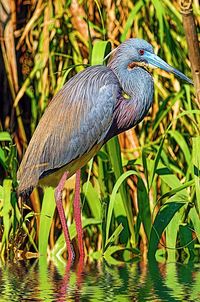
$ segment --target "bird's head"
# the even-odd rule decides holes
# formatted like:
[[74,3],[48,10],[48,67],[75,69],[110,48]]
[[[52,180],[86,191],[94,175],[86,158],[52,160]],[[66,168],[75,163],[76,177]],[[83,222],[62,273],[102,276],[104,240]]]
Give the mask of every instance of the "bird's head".
[[193,84],[191,79],[190,79],[178,70],[174,68],[168,64],[158,56],[154,52],[152,45],[143,39],[131,38],[119,45],[116,49],[111,52],[112,57],[108,65],[115,67],[116,66],[120,65],[121,62],[125,63],[127,69],[131,70],[138,67],[146,69],[151,68],[159,68],[168,72],[174,74],[183,80],[191,84]]

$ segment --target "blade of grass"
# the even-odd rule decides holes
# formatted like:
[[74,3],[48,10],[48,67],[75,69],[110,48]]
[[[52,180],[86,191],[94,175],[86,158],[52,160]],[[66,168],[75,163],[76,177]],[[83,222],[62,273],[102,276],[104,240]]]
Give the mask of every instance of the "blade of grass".
[[187,163],[188,165],[189,166],[190,166],[191,160],[191,155],[188,145],[183,136],[178,130],[172,130],[168,131],[168,133],[171,137],[175,139],[176,142],[180,147],[183,152],[184,155]]
[[160,158],[161,158],[161,154],[165,138],[165,135],[161,141],[160,145],[155,158],[153,164],[152,170],[150,171],[149,182],[149,187],[150,189],[153,183],[154,177],[155,176],[156,170],[158,166]]
[[[132,170],[130,171],[124,172],[118,179],[113,189],[112,193],[110,197],[110,199],[107,216],[106,229],[106,246],[109,237],[109,233],[111,221],[114,205],[115,200],[117,192],[122,184],[128,177],[132,175],[136,175],[138,176],[137,172],[136,172]],[[133,228],[133,221],[129,221],[132,225]],[[127,208],[126,209],[127,211]]]
[[148,258],[150,259],[155,257],[155,254],[162,234],[165,229],[175,214],[181,207],[185,205],[185,202],[176,202],[172,201],[174,202],[166,203],[160,208],[158,213],[157,214],[151,230],[149,246],[148,253]]
[[48,242],[51,225],[53,217],[55,210],[56,204],[55,206],[54,189],[50,187],[49,188],[45,188],[41,211],[40,220],[39,239],[39,254],[45,256],[47,252]]
[[194,172],[193,170],[195,183],[196,195],[196,200],[195,204],[198,214],[200,214],[200,136],[193,138],[192,139],[192,156],[193,166]]
[[129,12],[128,18],[124,27],[123,34],[121,36],[120,41],[123,42],[125,41],[129,30],[131,29],[133,23],[136,16],[139,12],[143,6],[144,4],[143,0],[141,0],[137,2],[134,6],[134,7],[130,13]]
[[197,212],[195,207],[194,207],[190,210],[189,215],[189,217],[191,220],[194,227],[195,232],[199,242],[200,242],[200,221],[199,216]]
[[186,251],[187,251],[189,257],[194,257],[194,243],[195,243],[193,239],[192,231],[188,224],[181,224],[179,228],[180,241],[180,245],[185,248],[183,249]]
[[155,8],[157,16],[157,18],[159,22],[159,32],[160,44],[162,45],[164,37],[164,24],[163,20],[164,18],[164,9],[162,5],[162,1],[161,3],[160,0],[152,0],[152,2]]
[[[121,155],[120,147],[118,137],[114,137],[106,145],[108,149],[111,163],[112,165],[116,180],[118,181],[120,176],[123,175],[123,169]],[[128,221],[129,229],[131,234],[132,242],[132,243],[135,248],[135,232],[133,224],[134,219],[133,216],[131,206],[130,197],[127,192],[127,188],[125,183],[124,184],[123,181],[119,187],[119,191],[121,195],[124,207]],[[108,238],[108,232],[106,238]],[[111,198],[110,201],[111,203]]]
[[103,41],[99,40],[95,42],[93,47],[91,59],[91,65],[102,65],[104,61],[104,57],[108,56],[107,55],[111,50],[111,43],[108,41]]
[[10,213],[12,212],[11,197],[12,184],[12,180],[8,179],[5,179],[3,182],[3,208],[2,212],[4,229],[3,234],[1,249],[1,253],[2,251],[2,249],[8,248],[9,237],[9,233],[11,224],[10,219]]
[[140,217],[144,227],[144,229],[148,240],[149,242],[150,236],[152,222],[151,224],[151,218],[150,205],[147,191],[143,181],[141,178],[138,178],[137,187],[138,205],[139,212],[138,214]]
[[105,28],[103,16],[101,11],[99,2],[96,0],[94,0],[94,1],[96,5],[97,6],[101,21],[103,35],[104,41],[105,39],[106,29]]
[[[171,190],[162,195],[158,200],[159,203],[162,199],[169,197],[168,198],[176,194],[189,187],[194,185],[194,180],[192,180],[182,185],[180,185],[174,189]],[[185,197],[185,194],[184,195]]]
[[84,183],[83,188],[83,192],[85,195],[93,217],[99,220],[101,219],[101,203],[99,199],[99,197],[96,190],[93,187],[90,181]]
[[115,240],[119,237],[120,234],[123,230],[123,226],[124,225],[120,224],[109,238],[108,237],[107,244],[105,250],[109,247],[108,246],[113,244]]

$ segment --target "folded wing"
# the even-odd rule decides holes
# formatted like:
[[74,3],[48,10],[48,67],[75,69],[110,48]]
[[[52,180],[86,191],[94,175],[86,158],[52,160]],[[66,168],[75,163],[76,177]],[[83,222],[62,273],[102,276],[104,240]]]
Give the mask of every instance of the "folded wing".
[[19,182],[19,194],[29,190],[36,186],[42,175],[47,174],[54,169],[58,169],[69,163],[75,159],[81,157],[93,147],[104,139],[111,125],[113,117],[113,113],[116,102],[120,92],[119,84],[117,79],[113,72],[108,68],[104,66],[94,66],[86,69],[69,80],[52,100],[47,108],[38,125],[34,133],[18,171],[17,177]]

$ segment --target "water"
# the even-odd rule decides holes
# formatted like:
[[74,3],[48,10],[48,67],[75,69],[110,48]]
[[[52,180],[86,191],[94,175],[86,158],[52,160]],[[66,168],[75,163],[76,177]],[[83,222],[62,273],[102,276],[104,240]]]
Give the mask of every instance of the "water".
[[0,269],[0,301],[69,301],[163,301],[200,301],[200,264],[191,263],[187,264],[171,263],[160,264],[156,263],[146,264],[142,262],[116,266],[110,266],[105,263],[97,262],[90,264],[84,264],[78,263],[71,268],[63,261],[48,262],[42,258],[35,261],[21,261],[14,263],[1,264]]

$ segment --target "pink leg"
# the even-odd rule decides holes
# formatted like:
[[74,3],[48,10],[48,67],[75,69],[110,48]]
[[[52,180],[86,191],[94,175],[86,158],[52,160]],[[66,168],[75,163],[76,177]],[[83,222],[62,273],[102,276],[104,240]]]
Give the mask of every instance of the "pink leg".
[[62,192],[65,182],[67,178],[67,172],[65,172],[62,177],[58,185],[55,190],[55,198],[58,211],[62,227],[64,234],[67,247],[68,255],[68,260],[70,261],[74,259],[75,255],[73,249],[73,247],[71,243],[68,228],[66,222],[65,214],[64,211],[62,203]]
[[78,239],[78,245],[80,254],[80,258],[84,258],[84,254],[83,239],[83,234],[81,216],[80,199],[80,176],[81,172],[79,169],[76,173],[76,182],[75,189],[74,206],[74,216],[76,227]]

